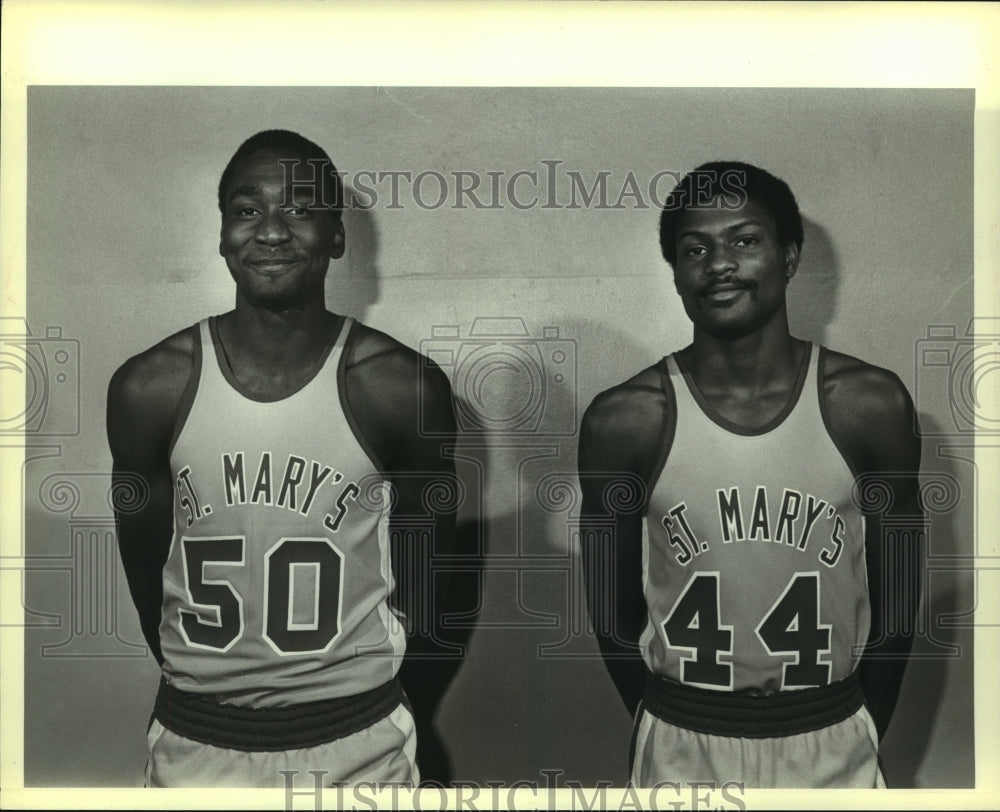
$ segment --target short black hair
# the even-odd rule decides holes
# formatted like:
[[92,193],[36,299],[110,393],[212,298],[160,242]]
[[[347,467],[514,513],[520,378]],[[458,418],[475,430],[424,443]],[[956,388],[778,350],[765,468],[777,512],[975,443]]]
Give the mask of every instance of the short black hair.
[[220,211],[224,214],[226,205],[225,194],[237,164],[241,159],[258,152],[290,153],[306,161],[320,162],[321,171],[326,175],[326,182],[322,186],[328,198],[332,189],[332,199],[328,199],[322,201],[335,219],[339,220],[343,209],[343,184],[335,166],[325,151],[321,147],[298,133],[289,130],[274,129],[259,132],[244,141],[232,156],[222,174],[218,188],[218,203]]
[[786,183],[763,169],[747,163],[734,161],[715,161],[702,164],[683,177],[666,198],[660,218],[659,233],[661,252],[671,267],[676,265],[676,236],[679,222],[685,211],[719,205],[711,201],[718,196],[723,196],[733,209],[738,208],[749,198],[764,207],[775,221],[779,240],[783,247],[793,243],[801,250],[803,239],[803,228],[801,216],[795,197]]

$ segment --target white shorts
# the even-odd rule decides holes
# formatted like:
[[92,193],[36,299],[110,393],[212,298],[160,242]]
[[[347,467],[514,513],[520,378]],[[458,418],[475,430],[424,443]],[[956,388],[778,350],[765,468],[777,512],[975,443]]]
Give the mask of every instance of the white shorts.
[[878,763],[878,742],[874,724],[866,708],[862,706],[851,716],[827,727],[787,736],[748,738],[698,732],[669,723],[640,708],[635,734],[635,751],[631,769],[631,782],[638,787],[651,787],[662,782],[712,782],[720,786],[728,782],[740,782],[746,788],[885,788]]
[[317,778],[308,771],[320,771],[319,784],[326,787],[340,783],[355,784],[360,782],[395,783],[416,786],[419,782],[419,773],[415,762],[416,736],[413,717],[402,702],[388,715],[367,728],[330,742],[304,748],[275,751],[249,751],[229,749],[192,740],[166,728],[154,718],[147,734],[148,761],[146,771],[146,787],[294,787],[301,790],[312,790]]

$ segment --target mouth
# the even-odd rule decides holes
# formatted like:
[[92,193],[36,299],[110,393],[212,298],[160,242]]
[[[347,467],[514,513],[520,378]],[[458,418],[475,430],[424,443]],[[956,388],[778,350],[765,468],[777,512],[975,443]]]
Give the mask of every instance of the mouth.
[[248,260],[247,264],[255,270],[265,272],[278,272],[286,270],[297,264],[297,260],[293,258],[279,257],[263,257]]
[[748,290],[749,286],[739,282],[725,282],[711,285],[704,288],[701,294],[709,303],[713,305],[724,306],[733,303],[743,292]]

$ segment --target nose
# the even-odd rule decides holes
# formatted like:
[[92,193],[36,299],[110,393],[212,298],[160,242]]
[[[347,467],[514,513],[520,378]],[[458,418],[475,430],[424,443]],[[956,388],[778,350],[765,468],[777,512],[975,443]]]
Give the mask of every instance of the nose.
[[706,267],[709,274],[719,276],[736,271],[738,267],[738,263],[728,247],[724,245],[720,245],[714,249],[710,260]]
[[256,241],[269,245],[277,245],[287,241],[291,238],[291,234],[280,212],[265,212],[259,222],[254,236]]

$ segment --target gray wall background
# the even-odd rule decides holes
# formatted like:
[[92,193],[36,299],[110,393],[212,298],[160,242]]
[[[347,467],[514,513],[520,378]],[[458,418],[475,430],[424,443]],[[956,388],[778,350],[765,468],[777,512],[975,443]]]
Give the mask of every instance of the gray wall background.
[[[657,213],[644,186],[660,170],[686,171],[705,160],[731,158],[755,162],[787,180],[807,222],[803,260],[790,288],[792,332],[893,370],[914,393],[925,432],[924,471],[954,491],[932,517],[924,619],[895,720],[882,749],[892,786],[959,787],[974,786],[972,610],[978,600],[971,571],[942,564],[974,553],[973,496],[976,478],[967,436],[955,422],[947,366],[926,366],[924,349],[960,358],[973,308],[973,92],[957,90],[855,90],[499,88],[227,88],[31,87],[28,98],[27,319],[39,368],[24,472],[26,553],[25,786],[140,786],[145,759],[144,732],[157,682],[155,662],[142,654],[141,636],[111,539],[104,418],[106,383],[119,363],[173,331],[232,306],[233,286],[219,255],[215,185],[230,154],[247,135],[272,126],[297,130],[324,146],[348,178],[361,171],[441,172],[452,187],[444,206],[421,208],[403,183],[399,209],[387,206],[388,181],[374,185],[383,197],[373,209],[346,213],[348,253],[331,267],[327,303],[420,348],[453,346],[460,360],[480,346],[467,338],[478,316],[522,319],[547,377],[539,431],[465,436],[458,451],[470,498],[463,512],[463,545],[484,558],[480,606],[464,663],[443,701],[437,723],[458,780],[541,780],[541,770],[563,770],[563,779],[624,782],[630,724],[581,620],[573,529],[575,500],[559,483],[573,481],[577,421],[594,395],[690,340],[690,329],[656,245]],[[518,170],[536,171],[542,204],[548,195],[543,160],[557,161],[559,208],[455,210],[455,172],[503,173],[503,185]],[[632,172],[647,206],[627,197],[622,209],[569,208],[570,170],[590,184],[605,170],[611,205]],[[484,385],[485,409],[493,416],[510,415],[526,402],[524,371],[498,370]],[[449,372],[465,404],[473,398],[458,362]],[[428,203],[438,198],[438,183],[430,176],[421,188]],[[522,177],[517,195],[530,200],[529,182]],[[443,340],[435,327],[459,328]],[[555,349],[568,358],[556,369]]]

